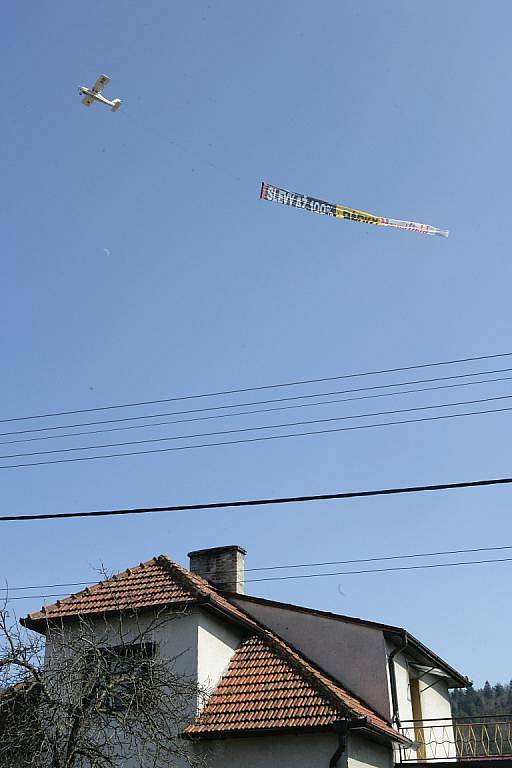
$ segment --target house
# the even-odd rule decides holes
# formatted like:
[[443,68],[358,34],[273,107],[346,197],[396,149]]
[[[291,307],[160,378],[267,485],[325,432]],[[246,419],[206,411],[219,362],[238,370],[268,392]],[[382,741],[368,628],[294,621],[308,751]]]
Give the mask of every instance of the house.
[[[197,752],[207,754],[211,768],[265,768],[272,766],[303,768],[390,768],[398,762],[422,762],[434,760],[450,763],[462,756],[451,715],[449,688],[470,686],[469,680],[402,628],[244,595],[244,549],[235,545],[191,552],[189,571],[163,554],[22,618],[22,625],[47,635],[47,654],[51,654],[51,627],[56,621],[72,628],[79,617],[116,623],[122,615],[125,627],[135,611],[139,620],[158,611],[181,617],[165,626],[153,638],[161,654],[177,659],[178,671],[197,680],[200,687],[209,691],[207,699],[198,696],[191,706],[189,722],[182,735]],[[434,722],[435,737],[427,739],[426,721]]]

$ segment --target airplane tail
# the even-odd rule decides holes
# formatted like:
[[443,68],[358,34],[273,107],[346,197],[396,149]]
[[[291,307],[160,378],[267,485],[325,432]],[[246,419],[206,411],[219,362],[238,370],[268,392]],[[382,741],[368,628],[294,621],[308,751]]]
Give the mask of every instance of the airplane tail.
[[114,99],[112,103],[113,103],[113,105],[111,111],[115,111],[114,112],[118,110],[122,103],[123,102],[119,99]]

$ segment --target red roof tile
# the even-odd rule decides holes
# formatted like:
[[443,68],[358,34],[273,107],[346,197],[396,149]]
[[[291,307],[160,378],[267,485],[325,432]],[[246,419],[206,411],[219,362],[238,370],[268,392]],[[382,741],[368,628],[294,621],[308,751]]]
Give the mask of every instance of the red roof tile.
[[262,637],[253,636],[243,642],[232,658],[226,674],[212,694],[207,705],[194,724],[187,728],[186,733],[198,735],[223,732],[292,727],[329,726],[341,717],[339,708],[325,698],[286,660],[268,645]]
[[207,594],[211,589],[206,581],[182,568],[165,556],[159,556],[116,575],[29,615],[21,622],[32,628],[43,628],[47,621],[53,619],[125,610],[133,610],[148,607],[196,602],[198,598]]
[[207,704],[194,723],[185,730],[187,737],[204,738],[278,729],[304,729],[327,728],[345,717],[367,717],[369,729],[378,731],[396,740],[402,740],[400,735],[375,713],[309,663],[277,637],[268,636],[254,635],[242,642],[229,663],[226,673],[211,695]]

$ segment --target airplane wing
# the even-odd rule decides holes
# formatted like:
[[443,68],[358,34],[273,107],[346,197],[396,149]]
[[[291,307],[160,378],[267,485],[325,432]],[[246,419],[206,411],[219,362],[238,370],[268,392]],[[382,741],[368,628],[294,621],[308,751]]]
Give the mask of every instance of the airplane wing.
[[87,95],[81,100],[81,103],[87,106],[91,106],[94,100],[91,96]]
[[107,86],[111,79],[106,75],[102,74],[97,80],[93,86],[91,90],[97,93],[101,93],[102,90]]

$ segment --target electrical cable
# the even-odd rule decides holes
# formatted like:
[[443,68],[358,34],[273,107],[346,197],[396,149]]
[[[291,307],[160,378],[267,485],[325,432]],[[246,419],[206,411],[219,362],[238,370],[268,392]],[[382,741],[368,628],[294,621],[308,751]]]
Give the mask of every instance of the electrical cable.
[[[393,566],[385,568],[371,569],[363,569],[355,571],[344,571],[324,573],[304,574],[300,574],[285,576],[281,576],[265,577],[245,580],[245,583],[252,583],[303,579],[325,577],[359,575],[377,573],[385,573],[418,570],[475,565],[494,564],[512,562],[512,557],[510,558],[495,558],[491,559],[445,563],[428,564],[404,566]],[[41,599],[54,598],[64,598],[69,596],[62,593],[52,593],[50,594],[27,595],[10,597],[3,598],[5,602],[10,602],[16,600]]]
[[44,585],[34,585],[14,587],[0,587],[0,592],[5,592],[9,593],[12,591],[23,591],[35,589],[48,589],[68,587],[83,586],[91,586],[98,582],[88,581],[81,581],[77,582],[72,582]]
[[83,512],[43,513],[24,515],[6,515],[0,516],[0,522],[12,522],[93,517],[119,516],[139,514],[223,509],[318,501],[337,500],[406,494],[435,491],[439,491],[505,485],[512,484],[512,476],[499,478],[415,486],[406,486],[380,489],[284,497],[265,498],[180,505],[171,505],[156,507],[89,511]]
[[[505,545],[501,546],[484,547],[417,553],[401,555],[378,556],[338,561],[331,561],[310,563],[290,564],[284,564],[262,567],[245,568],[245,572],[263,571],[298,568],[321,567],[335,565],[343,565],[394,560],[398,560],[416,558],[441,556],[479,552],[500,551],[512,549],[512,545]],[[64,585],[40,585],[32,588],[53,588]]]
[[448,563],[442,563],[402,566],[393,566],[385,568],[371,569],[364,569],[356,571],[345,571],[325,573],[305,574],[301,574],[272,577],[264,577],[246,580],[245,583],[251,583],[267,581],[275,581],[292,580],[306,578],[328,577],[346,575],[356,575],[372,573],[378,573],[440,568],[469,565],[479,565],[497,563],[512,562],[512,557],[508,558],[503,558],[469,561],[463,561]]
[[157,404],[167,402],[180,401],[257,391],[281,388],[353,378],[377,375],[433,367],[444,366],[512,356],[512,352],[501,353],[462,358],[377,370],[345,374],[333,376],[299,380],[248,387],[177,396],[151,400],[132,402],[88,408],[12,417],[0,419],[0,423],[29,420],[84,413]]
[[379,422],[372,424],[317,430],[248,438],[242,438],[235,440],[195,444],[137,451],[129,451],[113,454],[102,454],[95,456],[86,456],[2,465],[0,466],[0,470],[7,469],[89,461],[123,457],[175,452],[181,451],[260,442],[301,437],[369,429],[408,424],[452,419],[470,416],[500,413],[511,411],[512,407],[502,408],[426,417],[421,417],[417,419],[406,419],[390,422]]
[[[48,435],[4,441],[0,441],[0,445],[7,445],[45,440],[100,434],[137,429],[142,429],[223,418],[234,417],[309,407],[322,406],[382,397],[399,396],[422,392],[427,392],[460,387],[507,381],[511,381],[512,377],[500,377],[498,378],[421,388],[399,392],[391,392],[316,402],[298,403],[291,405],[220,414],[167,421],[142,424],[132,424],[128,426],[52,435]],[[117,421],[130,421],[161,416],[188,413],[185,411],[173,413],[134,417],[95,423],[113,423]],[[29,432],[43,432],[46,428],[41,428],[34,430],[24,430],[7,433],[0,433],[0,436],[12,434],[21,434]],[[47,427],[46,430],[55,430],[62,429],[62,426]],[[302,399],[300,397],[279,399],[274,402],[291,399]],[[219,406],[224,409],[237,406]],[[70,425],[69,428],[83,426],[79,425]],[[94,421],[84,425],[94,425]],[[326,393],[326,396],[338,393]],[[313,397],[308,394],[302,397]]]
[[[227,409],[308,399],[316,397],[327,397],[336,395],[413,385],[419,383],[429,383],[512,371],[512,367],[478,372],[392,383],[320,393],[314,393],[240,403],[236,403],[161,413],[101,420],[54,426],[48,426],[0,433],[0,437],[22,434],[37,433],[57,430],[124,422],[195,413],[202,413]],[[491,383],[510,380],[512,376],[457,384],[452,386],[476,385],[483,383]],[[434,387],[423,390],[419,389],[389,394],[405,394],[438,389]],[[354,400],[388,396],[388,392],[359,398],[351,398]]]
[[[115,443],[55,449],[0,455],[0,460],[48,455],[58,453],[66,453],[107,448],[121,447],[159,442],[165,442],[186,439],[191,439],[266,430],[277,429],[366,418],[377,416],[392,415],[444,408],[478,404],[512,398],[512,395],[498,396],[451,403],[423,406],[362,414],[348,415],[311,420],[307,420],[270,425],[261,425],[202,433],[168,436]],[[457,415],[470,415],[468,414],[453,414]]]
[[[318,567],[336,565],[341,565],[418,558],[482,552],[500,551],[512,549],[512,545],[484,547],[407,554],[403,555],[397,555],[379,556],[338,561],[333,561],[295,564],[284,564],[261,567],[245,568],[245,573],[251,572],[284,569]],[[73,582],[52,584],[45,584],[11,587],[0,587],[0,592],[6,592],[23,591],[37,589],[49,589],[66,587],[85,586],[90,586],[96,583],[92,581]]]

